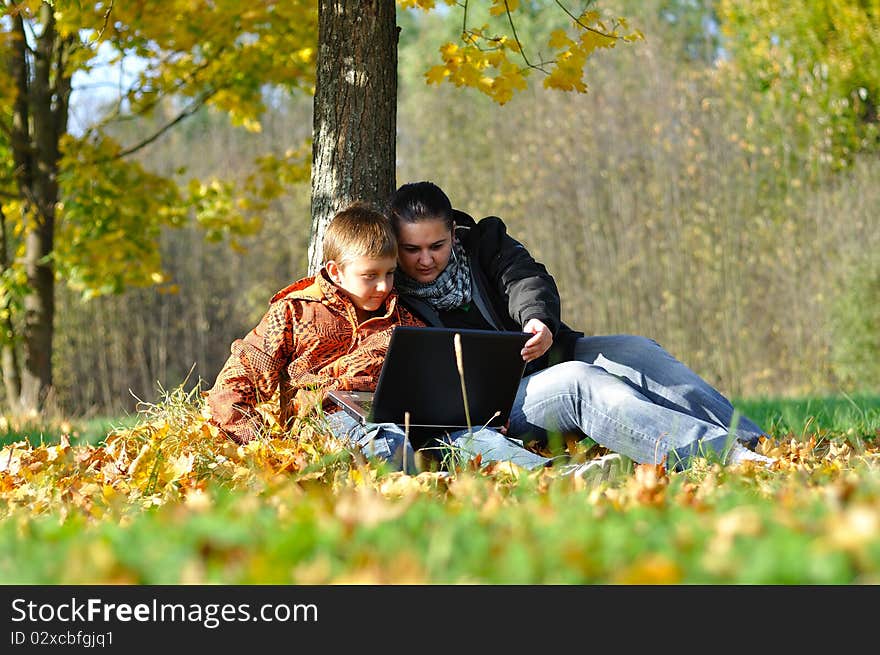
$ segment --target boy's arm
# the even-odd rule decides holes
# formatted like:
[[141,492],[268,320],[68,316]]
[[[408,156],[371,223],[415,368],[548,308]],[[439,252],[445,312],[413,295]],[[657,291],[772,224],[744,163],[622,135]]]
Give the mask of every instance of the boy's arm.
[[374,391],[390,342],[393,329],[398,326],[409,326],[424,327],[425,323],[401,305],[397,304],[386,328],[370,335],[361,341],[356,349],[351,353],[344,355],[329,363],[331,382],[324,387],[323,392],[333,389]]
[[271,398],[278,386],[280,372],[289,363],[293,349],[293,320],[288,303],[278,302],[273,304],[257,326],[243,338],[233,342],[230,356],[218,375],[214,385],[207,395],[207,401],[211,411],[211,422],[238,443],[246,443],[257,436],[263,420],[255,408],[257,404]]

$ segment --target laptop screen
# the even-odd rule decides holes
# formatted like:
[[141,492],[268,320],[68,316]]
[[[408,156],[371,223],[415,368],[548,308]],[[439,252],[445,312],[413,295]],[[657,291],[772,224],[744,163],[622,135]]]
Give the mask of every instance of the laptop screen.
[[[509,416],[525,365],[520,353],[524,343],[532,336],[528,333],[427,327],[399,327],[394,329],[373,400],[371,421],[403,424],[408,411],[410,425],[467,428],[470,416],[470,427],[502,426]],[[459,373],[454,342],[456,335],[460,335],[462,361],[464,373],[464,391]]]

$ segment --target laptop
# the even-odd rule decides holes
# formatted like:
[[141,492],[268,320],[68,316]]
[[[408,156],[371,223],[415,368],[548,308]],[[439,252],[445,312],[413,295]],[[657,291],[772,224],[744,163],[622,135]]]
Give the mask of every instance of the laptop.
[[460,335],[464,376],[471,427],[475,430],[484,426],[502,426],[508,419],[525,366],[520,352],[525,343],[533,335],[527,333],[454,328],[397,326],[393,331],[375,392],[333,390],[328,395],[333,401],[361,423],[391,422],[403,425],[409,411],[409,426],[439,428],[451,431],[469,428],[463,400],[461,378],[458,371],[454,342],[455,334]]

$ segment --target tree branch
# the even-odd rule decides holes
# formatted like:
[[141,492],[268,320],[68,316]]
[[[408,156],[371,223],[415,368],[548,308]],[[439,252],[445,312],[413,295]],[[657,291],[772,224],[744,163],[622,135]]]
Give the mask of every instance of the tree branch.
[[154,142],[166,132],[185,119],[194,114],[205,105],[210,98],[217,93],[217,90],[213,90],[205,94],[191,105],[185,109],[172,120],[164,125],[150,136],[138,143],[105,160],[99,160],[100,162],[121,159],[138,151],[150,144]]
[[[38,42],[38,38],[31,22],[24,20],[19,11],[17,18],[22,21],[23,32],[26,27],[34,43]],[[25,41],[25,47],[28,52],[35,56],[38,54],[35,48],[31,47],[26,38]]]
[[66,133],[69,114],[69,100],[71,92],[71,77],[67,71],[68,54],[76,49],[76,38],[68,35],[59,41],[56,52],[56,76],[55,81],[50,91],[55,99],[55,105],[53,109],[55,116],[56,141],[60,141],[62,135]]
[[95,39],[95,41],[99,41],[102,37],[106,29],[109,22],[110,15],[112,11],[114,4],[115,0],[110,0],[107,10],[104,15],[103,24],[100,30]]
[[13,37],[14,52],[10,55],[9,70],[16,88],[16,96],[13,102],[13,111],[8,131],[9,140],[13,152],[14,178],[20,189],[29,188],[31,181],[31,169],[33,158],[33,151],[30,135],[30,108],[29,104],[31,69],[28,52],[27,39],[25,31],[25,21],[19,13],[14,18],[14,27],[17,37]]
[[616,35],[606,33],[600,30],[596,29],[581,22],[580,18],[571,13],[568,8],[564,6],[560,0],[555,0],[555,3],[577,24],[583,29],[607,38],[616,40],[620,37],[614,36]]
[[[532,63],[525,54],[525,50],[517,33],[514,21],[507,0],[505,0],[505,10],[513,37],[518,47],[519,55],[523,60],[527,68],[538,70],[546,74],[548,73],[545,67],[546,64],[554,63],[555,60],[545,60],[542,56],[540,63]],[[489,47],[480,46],[479,39],[490,42],[499,41],[500,37],[489,38],[481,35],[479,37],[475,36],[471,42],[478,50],[482,52],[493,49],[497,49],[500,47],[496,45]],[[463,13],[462,36],[463,40],[468,35],[476,35],[467,27],[467,20],[468,2],[458,4],[463,7]]]
[[518,36],[507,0],[505,0],[505,9],[508,20],[514,39],[517,44],[519,52],[527,67],[535,69],[545,73],[548,72],[542,67],[546,63],[542,60],[541,64],[534,65],[528,60],[521,42]]
[[[192,82],[203,71],[213,63],[213,59],[205,61],[194,67],[184,76],[176,82],[174,86],[163,94],[157,94],[154,100],[143,106],[135,117],[147,114],[166,98]],[[122,103],[133,94],[137,87],[135,81],[124,93],[120,92],[119,100],[115,104],[114,110],[89,131],[92,132],[115,121],[128,120],[129,117],[122,115]],[[217,56],[225,50],[227,46],[221,46],[217,52]],[[168,53],[170,57],[176,53]]]

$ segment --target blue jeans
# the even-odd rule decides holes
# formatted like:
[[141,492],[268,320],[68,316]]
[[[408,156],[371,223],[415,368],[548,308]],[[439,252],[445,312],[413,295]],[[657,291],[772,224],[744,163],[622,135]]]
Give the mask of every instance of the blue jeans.
[[546,439],[548,432],[575,432],[588,436],[602,446],[640,463],[660,463],[666,458],[667,467],[681,469],[687,466],[691,457],[724,453],[734,438],[753,447],[764,431],[748,418],[737,414],[728,399],[652,340],[641,336],[615,335],[585,337],[578,340],[575,349],[575,360],[558,364],[523,378],[511,414],[508,435],[529,440]]
[[[344,411],[338,411],[326,417],[330,431],[338,438],[361,451],[369,459],[386,462],[394,470],[400,470],[410,473],[417,473],[413,449],[402,426],[392,423],[369,423],[362,425]],[[437,448],[464,461],[468,461],[480,455],[482,465],[495,461],[510,461],[526,469],[531,469],[547,465],[550,460],[526,449],[521,442],[508,438],[492,428],[482,428],[469,435],[467,429],[444,434],[440,432],[427,448]]]

